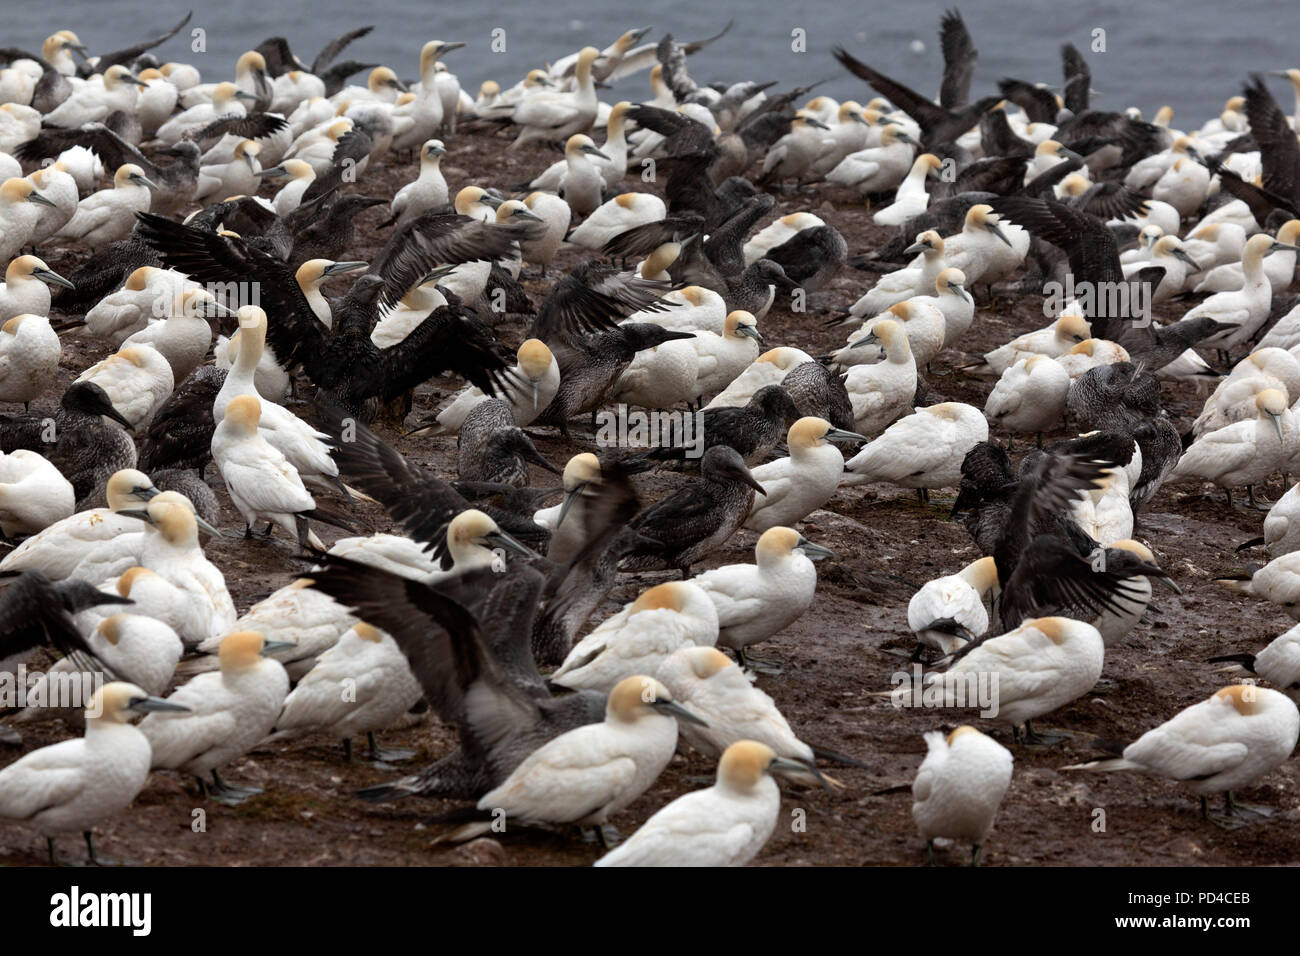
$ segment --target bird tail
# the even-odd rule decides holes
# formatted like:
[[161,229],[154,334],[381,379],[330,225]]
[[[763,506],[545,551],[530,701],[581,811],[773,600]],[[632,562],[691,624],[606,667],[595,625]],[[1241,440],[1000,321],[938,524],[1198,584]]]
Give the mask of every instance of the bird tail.
[[1239,553],[1239,552],[1263,545],[1265,544],[1265,537],[1259,537],[1253,538],[1241,544],[1235,548],[1235,552]]
[[1247,653],[1217,656],[1207,659],[1206,663],[1230,663],[1235,666],[1221,669],[1225,671],[1237,671],[1243,669],[1250,673],[1255,673],[1255,655]]
[[1060,768],[1064,771],[1079,770],[1085,770],[1097,772],[1109,772],[1142,769],[1140,764],[1121,758],[1114,758],[1073,765]]

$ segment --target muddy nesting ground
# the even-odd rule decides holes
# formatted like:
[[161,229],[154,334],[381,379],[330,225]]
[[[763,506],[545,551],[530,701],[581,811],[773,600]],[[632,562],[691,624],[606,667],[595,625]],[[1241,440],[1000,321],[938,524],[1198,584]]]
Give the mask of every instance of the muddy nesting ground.
[[[1185,593],[1158,592],[1158,612],[1107,655],[1105,691],[1091,694],[1040,722],[1080,736],[1050,750],[1015,748],[1015,776],[982,859],[988,864],[1235,865],[1300,863],[1300,766],[1293,760],[1240,797],[1276,809],[1271,820],[1229,832],[1200,820],[1195,799],[1172,783],[1130,775],[1061,774],[1057,768],[1089,758],[1088,735],[1130,740],[1230,681],[1204,660],[1215,654],[1257,650],[1293,623],[1277,608],[1213,585],[1212,575],[1241,562],[1233,547],[1260,532],[1262,513],[1229,508],[1194,484],[1163,489],[1142,516],[1138,532]],[[904,612],[914,588],[979,556],[962,527],[948,519],[951,491],[922,506],[910,491],[877,484],[844,491],[802,528],[809,538],[834,549],[837,559],[821,562],[817,600],[800,621],[758,651],[781,662],[785,672],[759,681],[806,740],[860,759],[872,769],[831,768],[845,788],[833,794],[806,792],[788,796],[775,834],[757,860],[765,864],[916,865],[925,858],[910,816],[910,782],[924,753],[923,732],[976,718],[974,713],[898,710],[871,692],[889,688],[913,647]],[[364,804],[353,792],[404,772],[345,762],[338,741],[318,737],[259,750],[227,769],[229,780],[266,789],[239,809],[199,801],[190,779],[156,772],[131,809],[99,829],[103,854],[149,864],[296,865],[360,864],[515,865],[588,864],[601,852],[565,834],[518,830],[458,849],[436,845],[421,820],[454,808],[445,801]],[[1014,335],[1045,324],[1039,296],[985,304],[959,350],[940,355],[925,378],[935,400],[960,400],[981,407],[992,383],[969,377],[958,368]],[[300,570],[291,542],[279,536],[267,541],[224,540],[207,545],[241,611],[294,578]],[[455,136],[443,166],[453,190],[468,184],[507,186],[541,170],[557,156],[546,150],[505,153],[505,141],[480,133]],[[852,195],[810,191],[781,196],[775,215],[810,209],[843,231],[852,254],[875,249],[886,237]],[[713,763],[689,752],[677,756],[652,789],[614,821],[626,834],[671,799],[712,779]],[[793,345],[819,356],[842,342],[846,330],[823,329],[824,315],[774,310],[760,325],[768,345]],[[379,425],[378,432],[410,459],[447,477],[455,476],[454,439],[406,439]],[[36,407],[52,409],[69,381],[112,348],[70,331],[58,379]],[[386,736],[385,744],[419,750],[412,767],[436,759],[454,745],[451,732],[427,720]],[[0,823],[0,865],[38,864],[44,861],[44,844],[22,826]],[[368,174],[355,190],[387,197],[416,174],[415,165],[391,163]],[[1185,432],[1203,399],[1192,387],[1164,385],[1165,403]],[[384,209],[363,213],[358,244],[345,258],[365,259],[382,246]],[[835,282],[828,301],[846,306],[870,286],[875,277],[846,267]],[[417,390],[412,419],[430,413],[457,387],[439,379]],[[596,620],[667,575],[627,575]],[[747,531],[701,567],[751,561],[755,536]],[[559,464],[583,447],[551,435],[538,442],[541,453]],[[86,253],[81,250],[47,248],[42,253],[53,268],[66,275]],[[659,498],[681,479],[656,473],[640,485],[648,498]],[[25,750],[67,736],[56,724],[29,730]],[[358,513],[378,531],[395,530],[381,508],[362,505]],[[527,326],[519,319],[499,327],[503,340],[515,346]],[[225,528],[243,524],[219,487]],[[940,862],[965,862],[964,847],[941,852]],[[582,258],[564,251],[554,264],[568,269]],[[540,302],[548,283],[529,281],[534,304]],[[198,808],[206,810],[205,830],[194,832]],[[554,478],[537,469],[535,483],[552,485]],[[321,525],[318,533],[331,542],[339,533]],[[1264,493],[1272,500],[1284,490],[1276,483]],[[1176,320],[1185,305],[1157,317]],[[65,837],[64,853],[82,849]]]

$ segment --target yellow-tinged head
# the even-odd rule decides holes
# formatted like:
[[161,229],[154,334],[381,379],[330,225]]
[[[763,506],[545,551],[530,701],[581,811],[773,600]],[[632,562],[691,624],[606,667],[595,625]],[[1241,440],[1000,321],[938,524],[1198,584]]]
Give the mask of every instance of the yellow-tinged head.
[[1262,390],[1256,395],[1255,403],[1259,415],[1280,416],[1289,408],[1286,394],[1280,390],[1271,388]]
[[128,569],[119,576],[115,586],[120,596],[129,597],[134,586],[140,581],[156,576],[155,572],[141,566],[135,566]]
[[1253,684],[1240,684],[1226,687],[1216,692],[1212,697],[1230,702],[1236,711],[1243,716],[1249,716],[1257,712],[1259,706],[1260,688]]
[[757,561],[761,565],[767,562],[781,560],[789,557],[802,539],[798,532],[791,528],[780,526],[775,526],[763,532],[755,547]]
[[830,422],[815,416],[807,416],[799,419],[788,429],[787,444],[791,449],[798,448],[805,449],[817,447],[826,443],[826,434],[832,427]]
[[1115,548],[1127,551],[1133,554],[1143,561],[1153,565],[1157,564],[1156,558],[1149,548],[1140,542],[1133,539],[1124,539],[1110,543],[1108,547]]
[[968,725],[962,725],[955,728],[946,738],[948,746],[951,747],[958,738],[973,734],[983,736],[980,731],[973,727]]
[[724,752],[719,762],[717,773],[717,779],[720,784],[737,791],[744,792],[751,790],[759,783],[777,756],[775,752],[765,744],[751,740],[741,740],[730,745]]
[[1055,325],[1058,338],[1078,343],[1082,343],[1090,338],[1091,332],[1090,324],[1084,316],[1071,311],[1072,312],[1062,312]]
[[724,321],[724,335],[734,337],[753,337],[753,330],[757,329],[757,320],[753,314],[744,310],[735,310],[728,314]]
[[716,647],[710,646],[695,646],[687,648],[684,652],[696,677],[702,680],[707,680],[724,669],[736,666],[728,656]]
[[599,481],[601,477],[601,468],[598,457],[592,453],[581,453],[570,458],[565,467],[562,478],[564,490],[568,493],[581,485]]
[[383,634],[380,630],[365,622],[357,622],[352,628],[360,639],[375,643],[382,643]]
[[686,582],[668,582],[646,589],[633,603],[629,611],[629,616],[640,612],[658,610],[669,610],[681,613],[690,595]]
[[546,375],[554,361],[551,351],[540,339],[527,339],[521,344],[517,352],[518,364],[530,381],[538,381]]
[[642,718],[657,713],[656,705],[671,704],[673,700],[671,693],[665,686],[653,677],[642,675],[636,675],[622,679],[609,693],[606,710],[606,718],[625,723],[633,723]]
[[109,508],[116,512],[153,498],[157,493],[149,476],[135,469],[122,469],[112,474],[106,484],[106,498]]
[[137,703],[149,699],[148,693],[136,685],[127,682],[115,681],[105,685],[94,692],[87,705],[86,718],[113,723],[126,723],[133,715],[133,709]]
[[224,637],[219,645],[218,658],[222,672],[239,672],[248,670],[256,666],[260,661],[265,642],[264,634],[257,631],[234,631]]

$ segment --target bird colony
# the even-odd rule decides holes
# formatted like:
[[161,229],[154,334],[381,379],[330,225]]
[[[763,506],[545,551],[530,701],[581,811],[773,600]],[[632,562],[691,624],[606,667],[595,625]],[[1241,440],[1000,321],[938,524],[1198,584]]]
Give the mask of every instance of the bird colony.
[[[309,63],[273,36],[229,62],[173,60],[185,27],[106,53],[65,29],[0,48],[0,828],[0,864],[116,856],[142,863],[769,864],[1295,863],[1300,626],[1300,295],[1300,70],[1263,62],[1208,120],[1092,91],[1105,62],[1071,45],[1035,52],[1041,75],[975,84],[976,41],[957,11],[943,15],[937,100],[875,70],[871,45],[823,52],[830,81],[791,90],[773,73],[713,79],[709,46],[731,42],[636,28],[541,64],[486,55],[487,38],[428,39],[397,63],[365,63],[368,26],[341,35]],[[463,89],[454,69],[480,56],[502,75]]]

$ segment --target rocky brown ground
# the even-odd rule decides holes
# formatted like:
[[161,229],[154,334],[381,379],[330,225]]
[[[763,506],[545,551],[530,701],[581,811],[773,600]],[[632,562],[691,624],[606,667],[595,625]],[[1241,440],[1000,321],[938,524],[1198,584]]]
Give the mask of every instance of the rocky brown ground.
[[[1228,832],[1200,819],[1195,799],[1172,783],[1130,775],[1061,774],[1058,768],[1091,757],[1088,736],[1131,739],[1230,681],[1204,660],[1214,654],[1256,650],[1293,624],[1279,609],[1212,584],[1212,574],[1242,562],[1233,547],[1260,532],[1262,513],[1226,507],[1220,494],[1185,484],[1162,490],[1143,514],[1138,532],[1184,593],[1158,592],[1158,612],[1107,655],[1106,686],[1042,721],[1077,736],[1052,749],[1015,748],[1016,774],[982,859],[991,865],[1239,865],[1300,863],[1300,769],[1294,759],[1240,797],[1276,809],[1269,821]],[[963,528],[948,518],[951,491],[922,506],[910,490],[874,485],[842,492],[803,526],[807,537],[835,549],[836,559],[821,563],[817,600],[805,616],[760,651],[781,661],[785,672],[759,681],[806,740],[859,758],[872,769],[831,768],[844,790],[791,794],[783,804],[782,821],[757,862],[770,865],[915,865],[925,858],[910,815],[910,781],[924,753],[923,731],[974,719],[974,714],[897,709],[871,692],[890,688],[890,674],[906,667],[913,646],[904,613],[913,590],[927,579],[956,570],[979,555]],[[433,844],[434,831],[420,821],[454,807],[444,802],[363,803],[353,792],[403,772],[345,761],[337,740],[308,738],[259,750],[228,768],[230,780],[267,791],[237,809],[198,800],[191,780],[156,772],[132,809],[99,829],[102,853],[147,864],[266,865],[554,865],[591,863],[601,851],[569,834],[517,830],[458,849]],[[986,303],[961,348],[938,357],[925,379],[934,397],[982,405],[991,385],[958,369],[1011,336],[1045,324],[1038,295]],[[224,540],[206,545],[241,610],[298,576],[292,543],[280,536],[267,540]],[[505,153],[504,142],[481,133],[454,137],[443,167],[453,190],[469,183],[503,186],[521,181],[556,158],[545,150]],[[776,215],[809,209],[841,229],[853,254],[875,248],[885,236],[851,195],[806,191],[781,195]],[[710,760],[679,753],[653,788],[614,821],[625,832],[714,772]],[[760,324],[768,345],[796,345],[818,356],[843,341],[844,330],[823,329],[824,316],[775,310]],[[59,377],[36,407],[53,408],[70,379],[112,350],[103,343],[69,332]],[[410,439],[380,425],[378,432],[412,460],[450,478],[456,469],[453,439]],[[415,765],[434,759],[453,746],[452,732],[428,721],[388,734],[384,743],[419,750]],[[0,823],[0,865],[32,865],[44,862],[44,844],[19,824]],[[353,188],[386,197],[414,175],[415,166],[390,162]],[[1189,386],[1165,387],[1165,403],[1185,431],[1204,398]],[[834,282],[829,300],[846,306],[874,282],[870,274],[845,268]],[[359,245],[347,258],[367,258],[386,238],[374,228],[387,214],[380,208],[363,214]],[[412,420],[435,409],[458,383],[438,380],[417,390]],[[745,532],[703,566],[751,561],[755,535]],[[599,617],[666,575],[627,575]],[[50,247],[41,251],[53,268],[67,275],[85,251]],[[581,447],[551,435],[538,442],[543,455],[560,464]],[[681,479],[657,473],[640,485],[648,498],[658,498]],[[67,736],[57,724],[29,731],[24,750]],[[378,531],[393,530],[384,511],[363,504],[358,513]],[[516,345],[526,328],[518,319],[499,328],[504,341]],[[243,525],[220,489],[225,527]],[[965,862],[964,847],[940,854],[940,862]],[[541,301],[547,283],[528,281],[534,303]],[[570,268],[580,257],[565,251],[555,264]],[[63,839],[63,852],[82,852],[76,840]],[[534,482],[549,485],[555,478],[536,469]],[[1271,501],[1283,491],[1277,482],[1264,492]],[[1156,314],[1172,321],[1186,305]],[[339,534],[323,525],[318,530],[328,542]],[[199,809],[205,813],[202,833],[194,825]],[[0,764],[19,756],[6,749]]]

